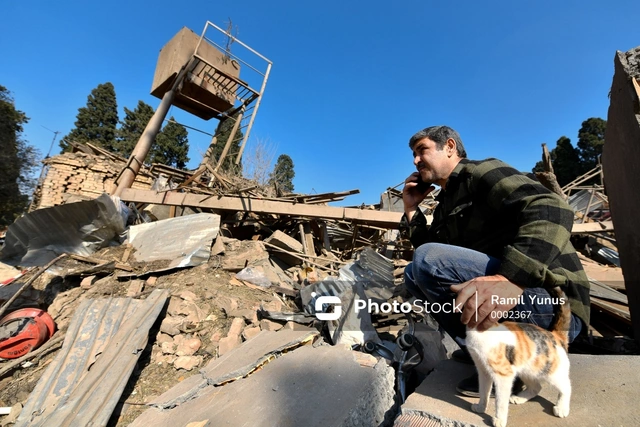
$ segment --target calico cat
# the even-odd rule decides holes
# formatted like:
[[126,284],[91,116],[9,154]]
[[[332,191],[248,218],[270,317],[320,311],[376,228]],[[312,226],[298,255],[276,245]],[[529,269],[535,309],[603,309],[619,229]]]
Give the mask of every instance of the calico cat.
[[[536,396],[540,392],[542,383],[545,382],[555,387],[560,392],[557,404],[553,409],[554,415],[562,418],[568,416],[570,408],[571,386],[569,375],[568,342],[568,332],[571,321],[571,313],[567,297],[560,288],[556,286],[551,293],[557,295],[561,303],[550,331],[541,328],[533,324],[509,322],[500,323],[482,332],[467,328],[466,343],[478,372],[479,378],[480,401],[471,408],[474,412],[485,413],[487,408],[492,386],[495,385],[496,414],[493,420],[494,427],[507,427],[508,403],[521,404]],[[510,397],[512,385],[517,375],[525,383],[526,389],[517,395]]]

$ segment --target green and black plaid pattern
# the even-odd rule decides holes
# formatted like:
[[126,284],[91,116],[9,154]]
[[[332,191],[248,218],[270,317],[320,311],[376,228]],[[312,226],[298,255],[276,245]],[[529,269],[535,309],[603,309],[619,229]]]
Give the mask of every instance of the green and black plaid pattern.
[[549,288],[561,286],[570,300],[572,312],[588,325],[590,312],[589,283],[575,250],[569,240],[575,214],[566,202],[537,182],[497,159],[478,161],[462,159],[448,179],[445,190],[441,191],[436,199],[439,203],[435,211],[432,225],[427,227],[425,216],[418,210],[410,222],[404,216],[400,227],[408,233],[414,248],[428,242],[446,243],[475,250],[503,260],[498,272],[519,286]]

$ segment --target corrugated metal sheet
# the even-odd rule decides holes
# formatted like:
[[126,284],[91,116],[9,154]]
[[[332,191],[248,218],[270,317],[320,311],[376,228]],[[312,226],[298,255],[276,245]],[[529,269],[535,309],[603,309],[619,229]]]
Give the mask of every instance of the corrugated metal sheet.
[[[315,300],[320,296],[338,296],[348,289],[352,288],[356,282],[362,284],[366,297],[371,299],[385,301],[393,295],[393,261],[379,254],[371,248],[365,248],[360,255],[359,259],[342,267],[339,271],[339,277],[328,277],[322,281],[306,287],[301,290],[301,296],[305,312],[309,314],[315,314]],[[314,291],[318,295],[314,297],[310,296]]]
[[49,366],[30,395],[15,426],[73,426],[106,425],[127,383],[140,354],[147,341],[149,331],[165,304],[169,291],[156,289],[144,301],[130,298],[117,298],[86,300],[81,303],[68,328],[63,346],[55,359]]
[[208,261],[213,240],[217,237],[220,224],[220,215],[206,213],[200,213],[129,227],[129,242],[136,250],[134,256],[137,261],[151,262],[158,260],[172,260],[169,268],[193,266],[199,265]]
[[124,223],[113,200],[106,193],[94,200],[85,201],[36,210],[16,220],[8,229],[5,244],[0,253],[0,258],[9,263],[24,266],[42,266],[63,253],[74,253],[80,255],[90,255],[99,249],[108,245],[111,240],[124,230]]
[[572,207],[575,212],[580,212],[584,213],[585,210],[589,204],[590,199],[591,201],[591,205],[589,209],[589,213],[600,208],[604,205],[605,199],[596,191],[593,193],[593,199],[591,195],[593,191],[584,189],[572,195],[568,200],[568,204]]

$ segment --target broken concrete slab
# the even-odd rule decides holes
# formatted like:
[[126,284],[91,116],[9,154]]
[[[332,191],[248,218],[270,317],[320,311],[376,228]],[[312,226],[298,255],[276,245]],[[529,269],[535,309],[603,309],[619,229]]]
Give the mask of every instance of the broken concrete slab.
[[[640,393],[640,384],[634,380],[640,367],[640,358],[633,356],[602,356],[570,354],[571,368],[572,394],[570,415],[566,418],[558,418],[552,415],[552,408],[557,401],[557,392],[549,386],[544,386],[541,395],[522,405],[510,405],[508,425],[521,427],[550,426],[574,427],[581,426],[617,426],[638,425],[640,421],[640,409],[637,404],[637,397]],[[447,360],[438,364],[435,369],[402,406],[401,413],[405,419],[412,416],[424,423],[432,419],[433,425],[464,427],[484,426],[491,425],[491,415],[473,413],[470,409],[471,403],[477,403],[478,399],[458,395],[455,390],[457,383],[474,372],[474,367],[451,360]],[[489,414],[495,414],[495,402],[492,398],[489,404]],[[395,425],[402,426],[403,418],[399,417]]]
[[[303,254],[303,244],[279,230],[276,230],[272,235],[265,240],[265,242],[287,251],[296,253]],[[274,255],[281,260],[290,266],[300,265],[303,261],[301,259],[283,252],[279,252],[275,251]]]
[[131,424],[132,427],[153,425],[157,427],[180,425],[206,420],[212,425],[237,425],[239,415],[243,425],[275,425],[284,427],[306,425],[331,426],[371,426],[382,425],[393,415],[394,399],[394,370],[381,361],[374,368],[362,367],[357,363],[349,350],[342,347],[321,346],[317,348],[305,346],[289,352],[264,366],[247,377],[221,387],[208,386],[200,391],[199,397],[163,411],[157,408],[147,410]]
[[184,217],[172,218],[151,223],[136,225],[129,228],[128,233],[128,241],[136,251],[132,256],[138,261],[150,262],[160,260],[172,260],[167,268],[174,268],[200,265],[208,261],[213,240],[217,237],[220,226],[220,215],[201,213]]
[[237,348],[209,362],[207,366],[200,370],[200,374],[188,378],[150,403],[153,407],[161,409],[169,409],[185,403],[200,395],[203,390],[211,386],[217,386],[241,378],[284,352],[310,342],[318,335],[318,331],[281,331],[277,332],[263,331],[251,340],[245,342]]

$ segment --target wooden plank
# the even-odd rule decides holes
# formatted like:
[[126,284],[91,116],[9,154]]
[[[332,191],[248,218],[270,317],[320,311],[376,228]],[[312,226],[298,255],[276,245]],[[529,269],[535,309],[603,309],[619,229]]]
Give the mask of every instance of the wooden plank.
[[592,262],[586,261],[581,258],[582,265],[589,279],[595,280],[617,290],[625,290],[625,283],[621,268],[602,265]]
[[590,280],[590,295],[593,296],[604,299],[628,305],[628,299],[626,295],[604,284],[594,280]]
[[596,307],[610,314],[629,325],[631,325],[631,318],[630,313],[628,307],[618,304],[602,300],[596,297],[591,297],[591,304]]
[[572,233],[584,233],[593,232],[610,231],[614,231],[613,222],[611,221],[602,221],[604,222],[588,223],[574,223],[572,229]]
[[121,199],[126,202],[147,203],[205,208],[223,210],[276,214],[340,220],[346,220],[389,228],[398,228],[402,213],[326,206],[309,205],[284,202],[269,201],[246,197],[224,196],[205,196],[171,191],[162,193],[157,193],[151,190],[129,189],[124,189],[121,195]]

